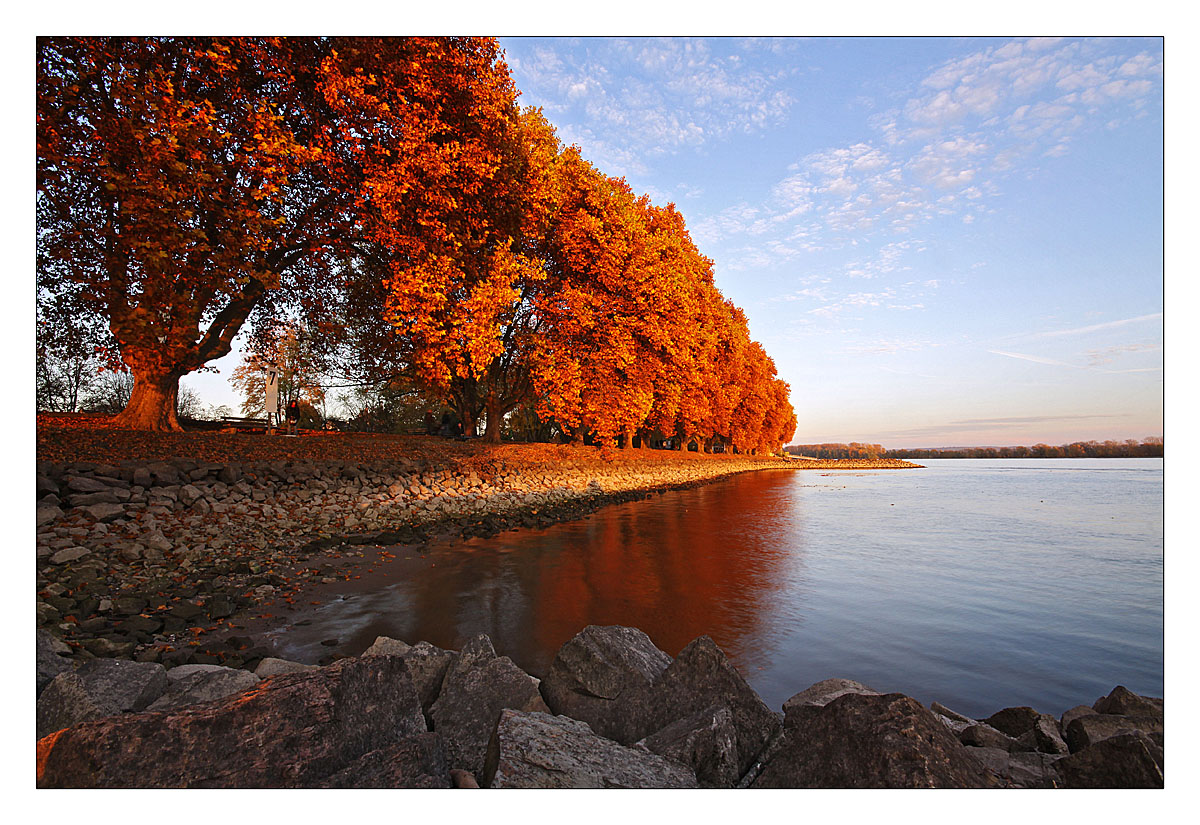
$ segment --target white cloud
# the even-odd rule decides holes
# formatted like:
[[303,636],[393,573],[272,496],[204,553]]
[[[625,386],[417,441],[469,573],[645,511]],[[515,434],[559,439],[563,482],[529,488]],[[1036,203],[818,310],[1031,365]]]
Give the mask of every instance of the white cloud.
[[780,121],[795,102],[785,86],[787,71],[773,74],[749,66],[736,55],[717,55],[708,41],[688,38],[650,38],[622,39],[594,38],[560,50],[540,45],[532,49],[532,58],[509,60],[525,102],[543,106],[551,117],[567,114],[578,121],[576,110],[582,110],[588,131],[599,141],[626,146],[629,151],[644,155],[669,152],[739,133],[753,132]]
[[1080,327],[1042,332],[1031,336],[1037,338],[1067,336],[1084,334],[1121,327],[1133,324],[1163,319],[1163,313],[1160,312]]

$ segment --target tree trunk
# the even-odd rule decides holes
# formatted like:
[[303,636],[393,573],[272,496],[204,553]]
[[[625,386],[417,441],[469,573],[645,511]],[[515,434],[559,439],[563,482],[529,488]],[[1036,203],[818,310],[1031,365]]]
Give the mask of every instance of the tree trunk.
[[180,374],[143,367],[132,367],[134,385],[126,408],[114,418],[114,423],[123,428],[148,431],[171,432],[181,432],[182,428],[177,421],[176,410]]
[[501,421],[502,417],[500,401],[494,393],[489,393],[486,399],[486,426],[482,441],[489,443],[501,443]]

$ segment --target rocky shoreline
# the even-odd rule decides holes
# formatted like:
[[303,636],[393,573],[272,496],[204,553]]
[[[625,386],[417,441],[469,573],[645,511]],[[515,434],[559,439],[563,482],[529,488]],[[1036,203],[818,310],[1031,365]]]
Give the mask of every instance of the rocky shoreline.
[[885,694],[847,679],[827,679],[793,695],[777,713],[767,707],[707,635],[696,639],[672,659],[636,628],[588,626],[560,648],[545,678],[538,681],[496,651],[487,635],[475,636],[457,652],[380,637],[365,653],[321,667],[267,658],[254,672],[213,665],[176,666],[116,659],[51,662],[66,648],[46,631],[39,631],[39,670],[61,667],[38,696],[37,786],[44,788],[147,787],[260,788],[1092,788],[1163,787],[1163,701],[1117,687],[1106,696],[1056,717],[1025,707],[1004,708],[979,721],[934,703],[928,708],[902,693]]
[[808,462],[756,456],[627,456],[601,461],[595,452],[556,447],[561,455],[538,461],[486,453],[410,459],[208,462],[179,458],[112,463],[39,461],[37,465],[37,625],[63,641],[78,659],[117,657],[167,664],[221,664],[252,669],[270,652],[237,633],[243,621],[265,610],[289,611],[306,587],[349,579],[365,546],[414,546],[454,537],[489,536],[514,527],[538,527],[579,518],[604,505],[711,482],[737,473],[770,469],[847,469],[916,467],[906,462]]

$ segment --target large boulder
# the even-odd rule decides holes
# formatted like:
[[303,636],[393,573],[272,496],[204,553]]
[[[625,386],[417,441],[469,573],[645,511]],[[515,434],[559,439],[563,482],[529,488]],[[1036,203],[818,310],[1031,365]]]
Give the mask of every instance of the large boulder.
[[369,752],[392,745],[427,731],[416,693],[402,658],[375,657],[364,659],[344,659],[315,672],[279,675],[238,696],[169,712],[147,712],[118,716],[80,724],[38,741],[37,781],[38,787],[167,787],[292,788],[313,787]]
[[741,776],[750,769],[756,758],[776,736],[782,727],[780,718],[768,708],[737,671],[718,646],[707,636],[701,636],[687,645],[654,682],[650,689],[646,717],[649,721],[648,731],[653,732],[689,715],[700,712],[713,705],[723,705],[729,709],[737,739],[738,772]]
[[1054,766],[1065,788],[1160,788],[1164,786],[1162,748],[1142,732],[1121,733],[1057,761]]
[[697,788],[696,778],[691,770],[678,763],[647,751],[621,745],[610,739],[596,735],[586,723],[565,717],[545,713],[503,710],[489,743],[483,785],[494,788]]
[[1163,734],[1163,720],[1161,716],[1128,716],[1097,713],[1078,717],[1072,720],[1066,730],[1066,740],[1071,753],[1076,753],[1093,746],[1105,740],[1119,735],[1140,732],[1152,737]]
[[971,755],[984,765],[985,769],[997,778],[1003,786],[1019,788],[1057,788],[1061,780],[1053,766],[1054,762],[1064,757],[1057,755],[1045,754],[1034,751],[1010,752],[1002,748],[984,747],[976,747],[971,750]]
[[47,685],[38,698],[36,708],[36,726],[38,739],[56,731],[84,722],[123,713],[143,711],[166,690],[168,683],[166,672],[161,664],[117,659],[93,659],[82,664],[77,670],[61,672]]
[[921,703],[901,694],[871,695],[848,693],[834,700],[799,723],[786,726],[783,743],[750,787],[761,788],[912,788],[931,787],[970,788],[995,786],[996,780]]
[[986,724],[977,723],[964,728],[957,736],[960,742],[964,745],[976,748],[982,748],[1001,749],[1007,752],[1012,752],[1030,749],[1022,747],[1018,740]]
[[254,675],[262,679],[267,678],[285,673],[302,672],[317,670],[318,666],[272,657],[265,657],[259,662],[254,671]]
[[167,671],[168,686],[164,693],[146,708],[151,711],[164,711],[216,700],[240,693],[253,687],[260,681],[260,677],[249,671],[214,665],[197,664],[180,666]]
[[693,770],[701,787],[728,788],[735,786],[740,777],[737,748],[737,735],[730,710],[722,705],[713,705],[699,712],[672,723],[637,743],[636,746],[686,765]]
[[36,689],[39,696],[47,685],[59,674],[73,669],[73,662],[65,656],[71,652],[70,647],[54,635],[43,629],[39,628],[36,632]]
[[1092,707],[1099,714],[1138,716],[1155,716],[1162,718],[1164,714],[1164,700],[1160,698],[1141,696],[1130,691],[1123,686],[1117,685],[1109,695],[1097,700]]
[[671,657],[656,647],[643,631],[631,627],[591,625],[581,631],[559,649],[541,685],[541,693],[552,712],[587,722],[595,733],[626,744],[636,741],[650,732],[646,727],[645,716],[647,691],[653,682],[671,663]]
[[842,678],[829,678],[816,683],[787,699],[782,707],[787,724],[794,724],[823,707],[833,700],[849,693],[864,695],[881,695],[879,692],[859,682]]
[[425,641],[421,641],[410,647],[403,657],[413,678],[423,708],[427,716],[440,693],[449,667],[455,656],[453,652],[439,648]]
[[987,718],[984,722],[999,731],[1022,742],[1025,749],[1057,754],[1068,754],[1068,748],[1059,730],[1057,719],[1050,715],[1041,713],[1028,706],[1006,708]]
[[410,650],[410,645],[400,640],[384,636],[378,636],[369,648],[362,652],[361,656],[383,655],[391,655],[402,656]]
[[[429,711],[435,730],[445,738],[451,767],[468,771],[478,776],[482,770],[489,740],[500,712],[505,709],[529,711],[549,711],[538,690],[538,681],[524,672],[507,657],[498,657],[487,635],[480,634],[469,641],[447,669],[439,695]],[[403,657],[370,657],[371,659],[396,658],[403,662]]]
[[370,647],[360,655],[366,656],[389,655],[404,657],[421,700],[422,706],[427,716],[439,694],[446,673],[455,656],[454,652],[441,649],[425,641],[421,641],[414,645],[410,645],[402,641],[379,635]]
[[1079,705],[1065,711],[1060,718],[1060,730],[1063,732],[1065,740],[1067,729],[1071,721],[1082,716],[1089,715],[1093,715],[1097,713],[1091,706],[1083,705]]
[[385,789],[408,788],[451,788],[451,781],[443,737],[436,733],[424,733],[367,753],[318,784],[322,788]]

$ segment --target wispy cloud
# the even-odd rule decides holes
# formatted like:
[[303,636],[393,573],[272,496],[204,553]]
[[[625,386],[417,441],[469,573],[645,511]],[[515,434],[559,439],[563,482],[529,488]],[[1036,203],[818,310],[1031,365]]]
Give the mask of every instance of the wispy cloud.
[[570,48],[556,48],[553,41],[507,57],[526,104],[543,106],[552,121],[572,120],[582,125],[562,136],[568,142],[578,143],[589,158],[603,165],[607,172],[621,174],[638,170],[630,162],[636,158],[651,158],[738,134],[753,133],[780,122],[795,102],[786,85],[791,70],[768,71],[753,67],[735,52],[717,54],[708,40],[689,38],[595,38],[569,42]]
[[1077,369],[1082,369],[1083,367],[1054,359],[1031,355],[997,350],[987,350],[991,354],[1048,365],[1066,367]]
[[1039,356],[996,350],[986,350],[991,354],[1052,366],[1063,367],[1074,369],[1090,370],[1110,374],[1147,373],[1154,372],[1161,372],[1163,367],[1130,368],[1126,369],[1108,369],[1099,365],[1109,361],[1097,361],[1093,359],[1086,364],[1074,364],[1055,359]]
[[1006,176],[1032,174],[1047,158],[1069,153],[1075,138],[1090,129],[1112,129],[1161,102],[1162,60],[1153,41],[1071,40],[1030,39],[990,46],[935,67],[909,91],[905,103],[871,116],[875,137],[807,154],[790,166],[763,203],[753,205],[755,221],[743,224],[713,221],[709,240],[734,241],[738,235],[785,233],[794,228],[816,229],[822,246],[828,249],[872,244],[881,247],[897,236],[908,236],[924,224],[946,219],[969,225],[990,212],[996,196],[1004,191]]
[[1098,331],[1112,329],[1138,323],[1162,319],[1164,314],[1160,312],[1145,315],[1063,330],[1056,330],[1037,333],[1031,336],[1037,338],[1055,337],[1086,334]]

